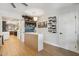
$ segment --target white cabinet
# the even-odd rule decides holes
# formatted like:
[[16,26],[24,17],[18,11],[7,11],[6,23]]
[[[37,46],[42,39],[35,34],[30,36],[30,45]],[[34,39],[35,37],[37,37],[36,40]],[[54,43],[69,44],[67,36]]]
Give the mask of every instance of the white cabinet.
[[6,40],[9,38],[9,32],[3,32],[3,39]]
[[23,43],[24,41],[24,35],[25,29],[24,25],[25,23],[22,19],[20,22],[19,28],[20,26],[20,32],[18,33],[21,33],[17,35],[20,35],[20,38]]
[[2,35],[0,35],[0,46],[2,46]]

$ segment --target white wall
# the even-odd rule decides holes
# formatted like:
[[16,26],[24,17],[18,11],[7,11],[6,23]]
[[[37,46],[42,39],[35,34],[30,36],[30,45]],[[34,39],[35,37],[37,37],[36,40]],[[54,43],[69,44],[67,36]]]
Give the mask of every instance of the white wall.
[[[48,32],[48,27],[46,28],[38,28],[37,26],[36,30],[38,33],[42,33],[44,37],[44,41],[49,42],[55,44],[59,43],[58,42],[58,33],[53,33],[55,34]],[[38,22],[47,21],[48,24],[48,17],[50,16],[44,16],[40,17],[40,19],[38,21]],[[38,23],[37,24],[38,26]]]
[[[37,28],[37,31],[38,33],[42,33],[44,35],[44,41],[50,44],[52,44],[69,50],[77,50],[78,51],[78,49],[75,49],[75,45],[76,45],[76,48],[78,48],[79,47],[79,39],[77,39],[77,37],[79,38],[79,34],[78,33],[79,33],[79,30],[78,29],[79,28],[79,25],[78,24],[76,24],[76,28],[71,28],[71,29],[75,29],[76,30],[76,34],[73,34],[71,35],[71,38],[73,35],[76,35],[74,37],[75,40],[74,41],[73,40],[70,40],[66,42],[66,47],[65,44],[62,44],[63,46],[60,45],[60,38],[59,38],[59,33],[61,32],[59,31],[59,24],[60,24],[59,19],[61,19],[62,17],[63,19],[61,21],[63,20],[64,18],[66,18],[65,21],[67,18],[66,17],[67,15],[70,16],[70,17],[68,17],[68,19],[70,19],[69,21],[70,21],[70,23],[73,23],[73,22],[71,22],[71,19],[73,19],[71,18],[71,15],[74,15],[74,20],[75,20],[75,16],[78,17],[76,21],[76,22],[79,21],[78,19],[79,19],[79,17],[78,17],[79,15],[78,14],[76,14],[77,12],[79,13],[78,11],[79,9],[77,11],[76,8],[78,8],[78,6],[66,6],[66,7],[63,7],[57,10],[56,10],[57,12],[56,12],[55,13],[51,11],[51,13],[48,14],[48,15],[45,15],[46,16],[40,17],[40,20],[38,20],[39,23],[40,21],[48,21],[48,17],[50,17],[50,16],[57,16],[57,33],[55,34],[54,33],[49,33],[47,28]],[[69,41],[73,43],[70,43],[70,45],[67,44]],[[71,48],[71,47],[74,47],[74,48]],[[72,46],[70,46],[71,44]],[[63,47],[64,45],[65,47]],[[52,8],[51,9],[52,9]],[[64,18],[63,18],[64,17]],[[78,27],[78,28],[77,27]],[[78,33],[77,33],[78,32]],[[78,35],[78,36],[77,36]],[[70,46],[70,47],[69,46]]]
[[[76,16],[77,21],[76,19],[77,22],[76,23],[77,27],[76,25],[77,29],[76,27],[76,32],[77,38],[76,36],[77,40],[77,46],[79,51],[79,8],[76,8],[76,12],[77,10],[76,14],[77,18]],[[77,5],[77,7],[78,7],[78,6]]]

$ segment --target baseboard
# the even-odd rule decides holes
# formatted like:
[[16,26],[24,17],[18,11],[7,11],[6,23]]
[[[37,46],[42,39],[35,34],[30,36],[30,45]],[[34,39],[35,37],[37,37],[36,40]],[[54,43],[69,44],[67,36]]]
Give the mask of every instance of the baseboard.
[[46,43],[50,45],[57,46],[55,47],[60,47],[61,48],[59,45],[46,41],[43,42]]
[[55,46],[61,48],[71,51],[72,51],[79,54],[79,51],[75,51],[64,48],[59,46],[59,45],[46,41],[44,41],[44,43],[48,43],[47,44]]

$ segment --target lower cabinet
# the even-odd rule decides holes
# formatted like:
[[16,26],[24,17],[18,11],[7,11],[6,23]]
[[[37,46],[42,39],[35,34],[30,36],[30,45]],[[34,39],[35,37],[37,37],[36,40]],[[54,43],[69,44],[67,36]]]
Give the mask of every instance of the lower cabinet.
[[9,38],[9,32],[3,32],[3,39],[6,40]]

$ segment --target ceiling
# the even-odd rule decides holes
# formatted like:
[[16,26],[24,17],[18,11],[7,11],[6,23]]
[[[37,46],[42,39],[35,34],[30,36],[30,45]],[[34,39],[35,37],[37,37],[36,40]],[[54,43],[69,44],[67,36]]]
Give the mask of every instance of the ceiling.
[[[79,5],[79,4],[73,3],[28,3],[27,2],[28,6],[25,6],[19,3],[15,3],[16,7],[17,8],[13,8],[10,3],[0,3],[0,11],[5,11],[15,14],[19,14],[20,15],[25,14],[25,11],[30,8],[34,8],[41,9],[43,10],[45,14],[52,14],[56,12],[65,8],[65,7],[68,7],[71,6],[69,7],[74,6]],[[66,9],[67,9],[68,8],[66,8]]]

